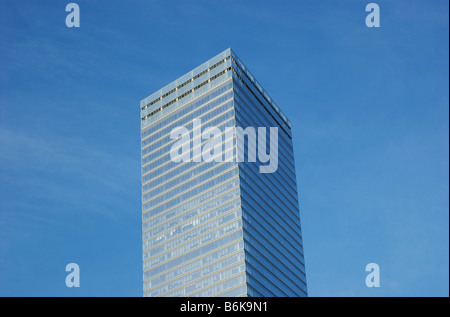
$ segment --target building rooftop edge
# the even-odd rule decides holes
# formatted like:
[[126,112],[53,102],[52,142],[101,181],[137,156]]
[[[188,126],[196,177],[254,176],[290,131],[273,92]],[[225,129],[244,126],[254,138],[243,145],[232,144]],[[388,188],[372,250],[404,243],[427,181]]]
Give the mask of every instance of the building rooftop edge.
[[231,47],[229,47],[223,51],[208,60],[191,70],[174,80],[169,83],[141,100],[141,107],[147,103],[152,99],[155,99],[161,95],[161,91],[165,90],[174,85],[181,79],[186,76],[190,74],[195,74],[197,69],[198,70],[202,69],[206,66],[219,57],[225,58],[229,56],[233,57],[235,60],[244,71],[250,80],[254,83],[256,88],[258,89],[268,102],[288,125],[291,129],[291,121],[287,118],[283,112],[264,89],[240,59]]
[[203,63],[198,66],[187,72],[181,76],[180,76],[166,85],[159,89],[154,92],[141,100],[141,102],[146,100],[147,99],[153,99],[149,97],[156,96],[159,92],[172,86],[173,85],[182,78],[190,74],[191,73],[195,73],[196,70],[201,69],[207,65],[213,60],[221,56],[225,57],[230,56],[231,56],[231,48],[227,48],[227,49],[221,52]]

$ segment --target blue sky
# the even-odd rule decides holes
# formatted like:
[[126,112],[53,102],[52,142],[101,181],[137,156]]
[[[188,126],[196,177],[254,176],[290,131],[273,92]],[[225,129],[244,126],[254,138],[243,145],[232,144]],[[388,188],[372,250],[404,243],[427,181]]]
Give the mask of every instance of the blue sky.
[[[449,42],[448,1],[377,1],[381,10],[381,28],[366,28],[366,1],[77,1],[81,11],[81,28],[66,28],[66,1],[0,1],[0,296],[142,296],[139,101],[230,46],[292,121],[294,146],[309,290],[310,296],[449,296],[449,64]],[[81,271],[81,288],[65,287],[65,265],[71,262],[79,263]],[[371,262],[379,263],[381,271],[381,288],[367,288],[365,266]]]

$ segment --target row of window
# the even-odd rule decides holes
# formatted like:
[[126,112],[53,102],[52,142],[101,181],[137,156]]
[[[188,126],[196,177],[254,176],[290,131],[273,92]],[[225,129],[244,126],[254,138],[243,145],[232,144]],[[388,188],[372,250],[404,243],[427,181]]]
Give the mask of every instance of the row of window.
[[216,296],[225,297],[238,297],[247,296],[247,291],[248,285],[247,283],[243,283],[243,284],[232,287],[224,291],[219,294],[216,294]]
[[175,245],[175,247],[164,253],[160,254],[155,257],[151,258],[146,258],[149,252],[144,252],[144,262],[143,266],[144,270],[159,264],[170,260],[171,259],[176,258],[185,254],[189,254],[191,250],[195,250],[195,248],[200,247],[208,242],[212,242],[216,241],[225,235],[236,230],[241,231],[242,229],[242,219],[237,220],[232,222],[205,234],[189,241],[181,245]]
[[[294,158],[292,154],[292,144],[288,143],[286,145],[283,135],[280,136],[278,147],[279,165],[276,173],[268,174],[262,174],[258,172],[259,176],[268,179],[273,178],[281,174],[282,178],[280,182],[283,188],[286,184],[287,190],[291,193],[295,206],[298,202],[295,174]],[[247,126],[256,125],[258,126],[268,124],[262,122],[262,120],[257,113],[253,112],[250,105],[246,104],[242,105],[238,102],[239,98],[239,94],[236,90],[235,98],[236,116],[236,124]],[[251,164],[240,164],[240,166],[246,166]],[[289,186],[290,184],[294,185]]]
[[143,219],[144,221],[149,218],[157,215],[162,212],[166,212],[173,207],[177,206],[177,209],[183,209],[184,206],[189,206],[193,204],[208,200],[208,199],[239,185],[239,177],[233,177],[233,178],[224,183],[220,183],[215,187],[210,187],[208,191],[202,190],[196,198],[194,194],[188,196],[183,199],[179,196],[177,199],[168,201],[165,203],[155,207],[149,205],[147,209],[144,208],[143,215]]
[[[234,117],[233,101],[231,99],[230,101],[215,109],[214,110],[204,114],[200,119],[202,120],[202,127],[216,126],[217,124],[222,122],[230,118]],[[151,155],[153,159],[157,157],[162,153],[169,151],[162,149],[168,148],[169,144],[176,143],[177,139],[170,139],[170,133],[168,133],[165,138],[163,138],[158,142],[147,147],[142,150],[142,163],[145,164],[147,155]],[[191,137],[193,128],[192,119],[196,118],[194,117],[189,121],[185,122],[184,127],[189,130],[190,134]]]
[[143,240],[148,238],[146,234],[147,231],[155,227],[168,228],[173,225],[183,222],[211,208],[213,208],[225,203],[229,200],[233,200],[236,204],[240,204],[240,201],[234,199],[239,195],[239,188],[234,188],[219,195],[215,195],[210,197],[205,200],[198,197],[184,203],[176,207],[154,217],[150,218],[150,213],[145,213],[143,216]]
[[[276,211],[271,213],[277,223],[279,223],[284,230],[288,231],[294,240],[295,241],[299,241],[301,237],[301,231],[296,229],[300,228],[300,222],[298,219],[297,221],[289,219],[286,214],[293,211],[288,209],[283,205],[280,206],[279,203],[274,200],[263,191],[261,190],[259,185],[250,180],[250,182],[248,178],[245,174],[245,177],[241,177],[240,182],[241,187],[245,192],[247,200],[250,204],[257,203],[267,211]],[[277,196],[272,194],[271,196]],[[242,172],[241,175],[244,176]]]
[[245,246],[248,248],[252,247],[253,249],[258,251],[264,257],[260,257],[254,254],[267,269],[271,270],[275,267],[280,270],[279,278],[281,279],[285,278],[281,275],[286,275],[287,278],[293,280],[306,278],[305,272],[305,267],[302,261],[303,259],[303,255],[299,258],[288,256],[283,251],[276,248],[266,239],[255,230],[253,229],[244,231],[244,239],[246,242]]
[[150,296],[159,296],[164,293],[174,290],[180,287],[186,286],[190,283],[194,281],[231,266],[234,266],[245,259],[244,252],[241,250],[214,262],[205,266],[201,265],[201,260],[194,261],[199,265],[193,271],[186,273],[178,269],[174,270],[167,274],[163,274],[157,278],[144,282],[144,288],[148,289]]
[[[179,226],[162,234],[143,242],[143,249],[145,250],[151,248],[148,252],[144,251],[145,255],[151,257],[157,254],[165,251],[173,247],[205,233],[210,230],[217,228],[226,223],[240,216],[240,209],[232,209],[228,208],[222,208],[216,212],[212,211]],[[215,214],[215,217],[214,217],[209,214]]]
[[[142,170],[143,180],[146,175],[145,173],[159,167],[163,164],[171,160],[170,154],[170,150],[174,143],[178,140],[172,140],[162,147],[150,154],[148,154],[142,159],[142,163],[143,167]],[[219,117],[217,117],[207,123],[213,126],[217,126],[222,131],[227,127],[231,127],[235,122],[234,110],[230,108],[230,110]],[[194,149],[191,147],[189,154],[192,159],[192,153]],[[203,144],[207,143],[209,140],[204,140]],[[190,137],[189,140],[190,143]]]
[[[299,296],[306,289],[305,276],[303,279],[288,273],[290,271],[278,265],[272,265],[267,260],[263,266],[259,259],[264,260],[264,255],[260,254],[260,249],[253,248],[249,243],[244,243],[244,247],[246,251],[247,272],[250,277],[252,276],[263,285],[267,286],[271,284],[270,291],[274,292],[278,289],[283,291],[285,293],[289,293],[290,296]],[[277,294],[277,296],[286,296],[281,294]],[[287,272],[290,276],[285,275]],[[272,286],[276,285],[276,287]]]
[[179,85],[175,88],[171,90],[163,95],[155,99],[146,105],[141,108],[141,110],[145,110],[145,109],[166,97],[171,94],[177,90],[182,88],[191,82],[205,74],[215,68],[222,64],[231,57],[228,57],[222,60],[198,74]]
[[[263,112],[259,111],[257,106],[248,94],[242,89],[236,86],[234,90],[235,104],[236,112],[236,116],[250,119],[246,121],[252,121],[251,126],[264,126],[268,127],[273,126],[278,126],[278,123],[267,112]],[[293,162],[292,139],[288,137],[286,138],[284,133],[279,133],[279,141],[280,145],[285,151],[284,153],[289,156],[289,161]]]
[[[153,169],[150,173],[145,175],[143,178],[148,179],[147,175],[154,175],[154,178],[151,178],[151,181],[147,182],[143,180],[142,193],[145,194],[151,189],[156,187],[184,173],[191,173],[191,176],[195,176],[205,170],[217,165],[217,162],[186,162],[182,164],[170,161],[159,168]],[[223,152],[224,155],[233,154],[233,160],[235,155],[236,150],[236,146],[233,144],[231,148],[227,149]],[[234,164],[238,164],[235,162],[227,162],[229,165]],[[194,158],[199,156],[196,155]]]
[[222,84],[220,84],[215,88],[207,92],[203,95],[199,97],[188,103],[184,104],[169,114],[156,121],[151,123],[141,131],[141,138],[144,142],[147,137],[154,139],[152,133],[159,131],[177,118],[181,118],[186,114],[196,109],[228,91],[233,87],[232,81],[228,80]]
[[263,211],[262,207],[258,208],[258,204],[249,205],[246,201],[243,201],[242,212],[244,221],[243,226],[246,231],[252,232],[256,237],[262,241],[267,240],[267,247],[273,245],[273,247],[279,250],[284,250],[284,255],[292,259],[296,262],[300,261],[303,267],[303,249],[299,243],[288,235],[278,223],[274,221],[270,214],[274,214],[270,211]]
[[143,121],[147,119],[163,109],[167,108],[167,107],[181,99],[212,81],[229,71],[231,70],[231,67],[230,67],[226,69],[213,76],[199,85],[190,90],[178,97],[167,103],[163,105],[159,108],[153,111],[141,119]]
[[[279,180],[276,176],[271,175],[268,177],[261,177],[257,169],[254,165],[250,164],[245,164],[240,166],[240,170],[242,175],[241,179],[245,179],[248,184],[257,184],[260,188],[260,192],[264,195],[269,195],[273,194],[274,199],[272,200],[281,210],[285,210],[290,212],[286,212],[286,219],[291,219],[295,223],[299,222],[299,213],[298,204],[297,200],[291,198],[293,197],[287,193],[284,187],[280,187],[283,183],[290,186],[284,182]],[[266,186],[259,186],[260,184],[265,184]]]
[[208,297],[213,296],[225,291],[238,285],[246,282],[246,277],[245,273],[241,273],[235,277],[225,280],[221,283],[217,284],[206,289],[197,291],[193,293],[188,294],[185,296],[194,297]]
[[[174,196],[177,193],[193,187],[205,180],[213,179],[217,175],[230,168],[231,167],[235,166],[235,164],[232,165],[226,162],[216,164],[204,163],[200,166],[204,167],[202,171],[195,169],[191,171],[186,173],[180,174],[176,177],[159,185],[143,195],[142,198],[143,203],[148,201],[148,200],[156,198],[159,195],[170,189]],[[174,191],[174,189],[181,187],[181,191]]]
[[[192,111],[204,106],[211,101],[224,94],[227,92],[233,92],[229,90],[232,88],[232,82],[233,81],[229,80],[224,83],[200,96],[192,101],[182,105],[169,114],[151,123],[146,127],[142,129],[141,134],[141,138],[144,145],[145,145],[145,142],[150,142],[155,139],[154,133],[158,133],[166,126],[179,118],[181,118]],[[146,141],[147,137],[150,139]],[[156,138],[160,136],[158,134]]]
[[[222,248],[229,244],[238,242],[238,240],[243,240],[243,233],[241,229],[239,229],[217,240],[211,242],[207,244],[201,246],[196,249],[192,250],[166,262],[156,264],[150,268],[144,269],[144,280],[170,270],[182,264],[184,264],[201,256],[206,261],[210,260],[211,261],[227,254],[226,252],[221,252],[227,248]],[[220,251],[217,253],[213,253],[217,250]],[[213,254],[208,254],[211,252]]]
[[[164,222],[160,223],[148,230],[143,229],[142,238],[144,242],[149,239],[156,242],[152,244],[156,244],[168,239],[173,235],[183,232],[184,227],[179,229],[177,226],[185,226],[196,219],[200,219],[200,223],[205,222],[210,219],[216,217],[227,210],[231,210],[240,206],[240,199],[234,199],[230,202],[220,203],[223,199],[221,195],[219,199],[214,199],[203,204],[195,209]],[[172,228],[175,228],[173,234],[168,235],[167,231]]]
[[[291,124],[284,114],[282,112],[278,106],[272,101],[269,101],[265,94],[266,94],[260,86],[258,82],[255,80],[252,75],[242,69],[241,66],[242,63],[238,63],[232,56],[232,60],[237,67],[241,72],[243,74],[248,78],[250,82],[256,89],[270,106],[274,109],[276,113],[280,115],[282,119],[287,125],[289,129],[291,128]],[[246,85],[246,84],[239,75],[235,72],[236,75],[240,78],[242,82]],[[252,93],[254,92],[247,86]],[[251,76],[252,77],[250,80],[249,76]]]
[[[250,283],[250,280],[247,274],[247,296],[250,297],[270,297],[275,296],[271,293],[265,293],[261,291],[262,290],[258,288],[258,292]],[[266,291],[269,292],[269,290]]]
[[[252,265],[248,263],[250,261],[251,263],[253,259],[251,256],[247,256],[247,282],[251,285],[255,286],[264,293],[265,297],[270,297],[274,296],[281,297],[285,297],[291,295],[292,297],[295,293],[286,286],[281,283],[275,279],[274,281],[270,271],[267,273],[269,276],[264,275],[253,269]],[[263,272],[266,273],[266,271]]]
[[230,258],[232,259],[237,254],[243,254],[244,242],[243,240],[238,240],[215,250],[209,253],[186,262],[171,269],[163,270],[154,270],[154,269],[144,272],[144,289],[148,289],[156,287],[158,285],[185,275],[188,274],[193,274],[194,278],[197,275],[199,270],[208,270],[208,268],[215,264],[219,264],[224,263],[224,265],[228,265],[227,263]]
[[198,118],[203,119],[201,116],[206,114],[220,105],[220,106],[228,100],[232,98],[234,92],[229,92],[224,94],[217,97],[212,101],[203,104],[194,109],[189,109],[192,111],[186,114],[179,112],[173,115],[170,115],[170,120],[167,120],[166,124],[157,131],[149,138],[144,139],[141,143],[142,150],[149,146],[154,147],[154,144],[158,142],[161,138],[167,137],[170,133],[170,132],[174,127],[181,126],[187,123],[192,122],[193,119]]
[[[237,167],[231,167],[230,170],[217,176],[212,179],[207,178],[202,176],[198,179],[191,183],[187,183],[182,186],[177,187],[170,191],[150,200],[143,204],[144,210],[157,206],[161,206],[159,204],[163,203],[163,205],[168,204],[175,204],[183,201],[187,199],[203,192],[230,179],[239,174]],[[203,182],[202,184],[198,185],[199,180]]]
[[291,212],[287,215],[287,219],[291,218],[292,213],[294,216],[293,222],[299,222],[298,200],[296,198],[296,192],[288,182],[286,182],[286,178],[281,173],[281,169],[274,175],[276,173],[265,174],[259,173],[258,167],[254,164],[246,163],[241,163],[239,166],[240,171],[242,171],[242,175],[248,175],[247,180],[249,184],[255,183],[256,184],[264,184],[266,185],[260,189],[263,194],[275,194],[278,200],[273,200],[277,206],[282,209]]
[[[183,214],[171,220],[155,226],[149,230],[142,232],[142,241],[145,243],[149,238],[153,245],[164,241],[174,235],[179,234],[187,230],[186,228],[195,221],[199,221],[199,223],[203,223],[220,215],[225,212],[236,208],[240,206],[240,202],[239,199],[235,199],[230,202],[223,203],[219,205],[218,200],[214,199],[190,211],[187,216]],[[238,213],[240,216],[240,209]]]
[[283,254],[290,259],[294,259],[295,265],[299,266],[302,271],[304,268],[303,249],[298,239],[295,239],[282,228],[279,223],[275,222],[271,216],[275,213],[273,210],[264,210],[254,201],[250,208],[243,198],[242,216],[244,220],[243,226],[245,231],[251,233],[256,236],[257,239],[261,239],[261,241],[266,241],[267,247],[272,247],[279,250],[283,250]]
[[231,267],[221,271],[219,271],[208,276],[202,278],[198,280],[191,284],[185,285],[181,288],[162,295],[165,296],[174,297],[181,296],[191,296],[188,294],[195,292],[201,292],[201,290],[220,281],[224,281],[229,278],[240,273],[245,272],[245,263],[242,262],[234,265]]
[[[258,100],[259,104],[261,104],[267,111],[274,119],[277,123],[277,121],[273,115],[267,108],[264,104],[256,95],[242,78],[235,70],[236,69],[232,68],[233,72],[239,79],[238,83],[242,86],[244,86],[254,97],[254,98]],[[282,124],[279,124],[280,128],[287,134],[289,138],[292,138],[291,134],[288,131],[289,129],[287,125],[282,121]]]

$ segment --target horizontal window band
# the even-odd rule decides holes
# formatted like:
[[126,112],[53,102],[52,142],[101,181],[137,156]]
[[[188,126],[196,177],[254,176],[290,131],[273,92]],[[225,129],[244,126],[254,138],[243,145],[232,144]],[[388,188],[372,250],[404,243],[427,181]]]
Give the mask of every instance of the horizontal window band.
[[141,108],[141,110],[145,110],[145,109],[159,101],[168,96],[177,90],[180,89],[185,86],[191,82],[192,82],[198,78],[222,64],[231,57],[228,57],[224,59],[213,65],[202,72],[189,79],[163,95],[155,99],[146,105]]
[[163,105],[158,109],[155,110],[149,114],[148,114],[141,119],[141,121],[143,121],[147,119],[162,110],[179,100],[183,98],[198,89],[210,82],[216,79],[227,72],[231,70],[231,67],[228,67],[228,68],[210,78],[194,88],[182,95]]
[[[245,265],[245,259],[243,260],[238,261],[240,262],[232,263],[224,267],[217,271],[214,271],[210,273],[200,277],[201,280],[209,278],[213,276],[218,273],[221,273],[232,268],[238,267],[242,265]],[[166,296],[171,293],[193,285],[199,282],[198,278],[191,281],[182,285],[176,287],[170,290],[164,292],[158,295],[159,296]],[[190,296],[189,294],[195,293],[203,290],[213,286],[219,282],[224,281],[226,280],[224,279],[220,279],[219,281],[211,283],[211,284],[204,286],[200,289],[198,289],[190,293],[184,294],[184,296]],[[239,274],[243,274],[240,271],[239,273],[231,275],[230,277],[234,277]]]
[[[173,277],[164,282],[159,283],[154,285],[156,286],[168,282],[175,280],[179,277],[183,277],[190,274],[194,273],[210,265],[215,264],[223,260],[224,257],[232,256],[236,255],[241,252],[243,253],[245,252],[243,246],[243,239],[242,242],[242,248],[238,248],[234,251],[226,255],[199,267],[188,270],[181,275]],[[157,278],[159,278],[166,274],[168,274],[187,265],[192,265],[192,263],[198,260],[198,258],[194,258],[194,259],[176,266],[169,270],[154,275],[143,280],[144,283],[148,282]],[[222,247],[219,251],[220,251],[234,245],[235,244],[239,244],[235,241],[234,241]],[[204,255],[206,256],[219,250],[214,250]],[[154,287],[150,287],[149,290]]]

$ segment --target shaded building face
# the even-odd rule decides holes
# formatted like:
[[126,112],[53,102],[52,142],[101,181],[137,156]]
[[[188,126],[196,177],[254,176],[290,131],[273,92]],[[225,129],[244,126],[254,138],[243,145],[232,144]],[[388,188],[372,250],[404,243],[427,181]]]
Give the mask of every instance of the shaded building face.
[[290,122],[253,77],[234,53],[228,49],[170,84],[141,101],[142,208],[144,296],[306,296],[307,292]]

